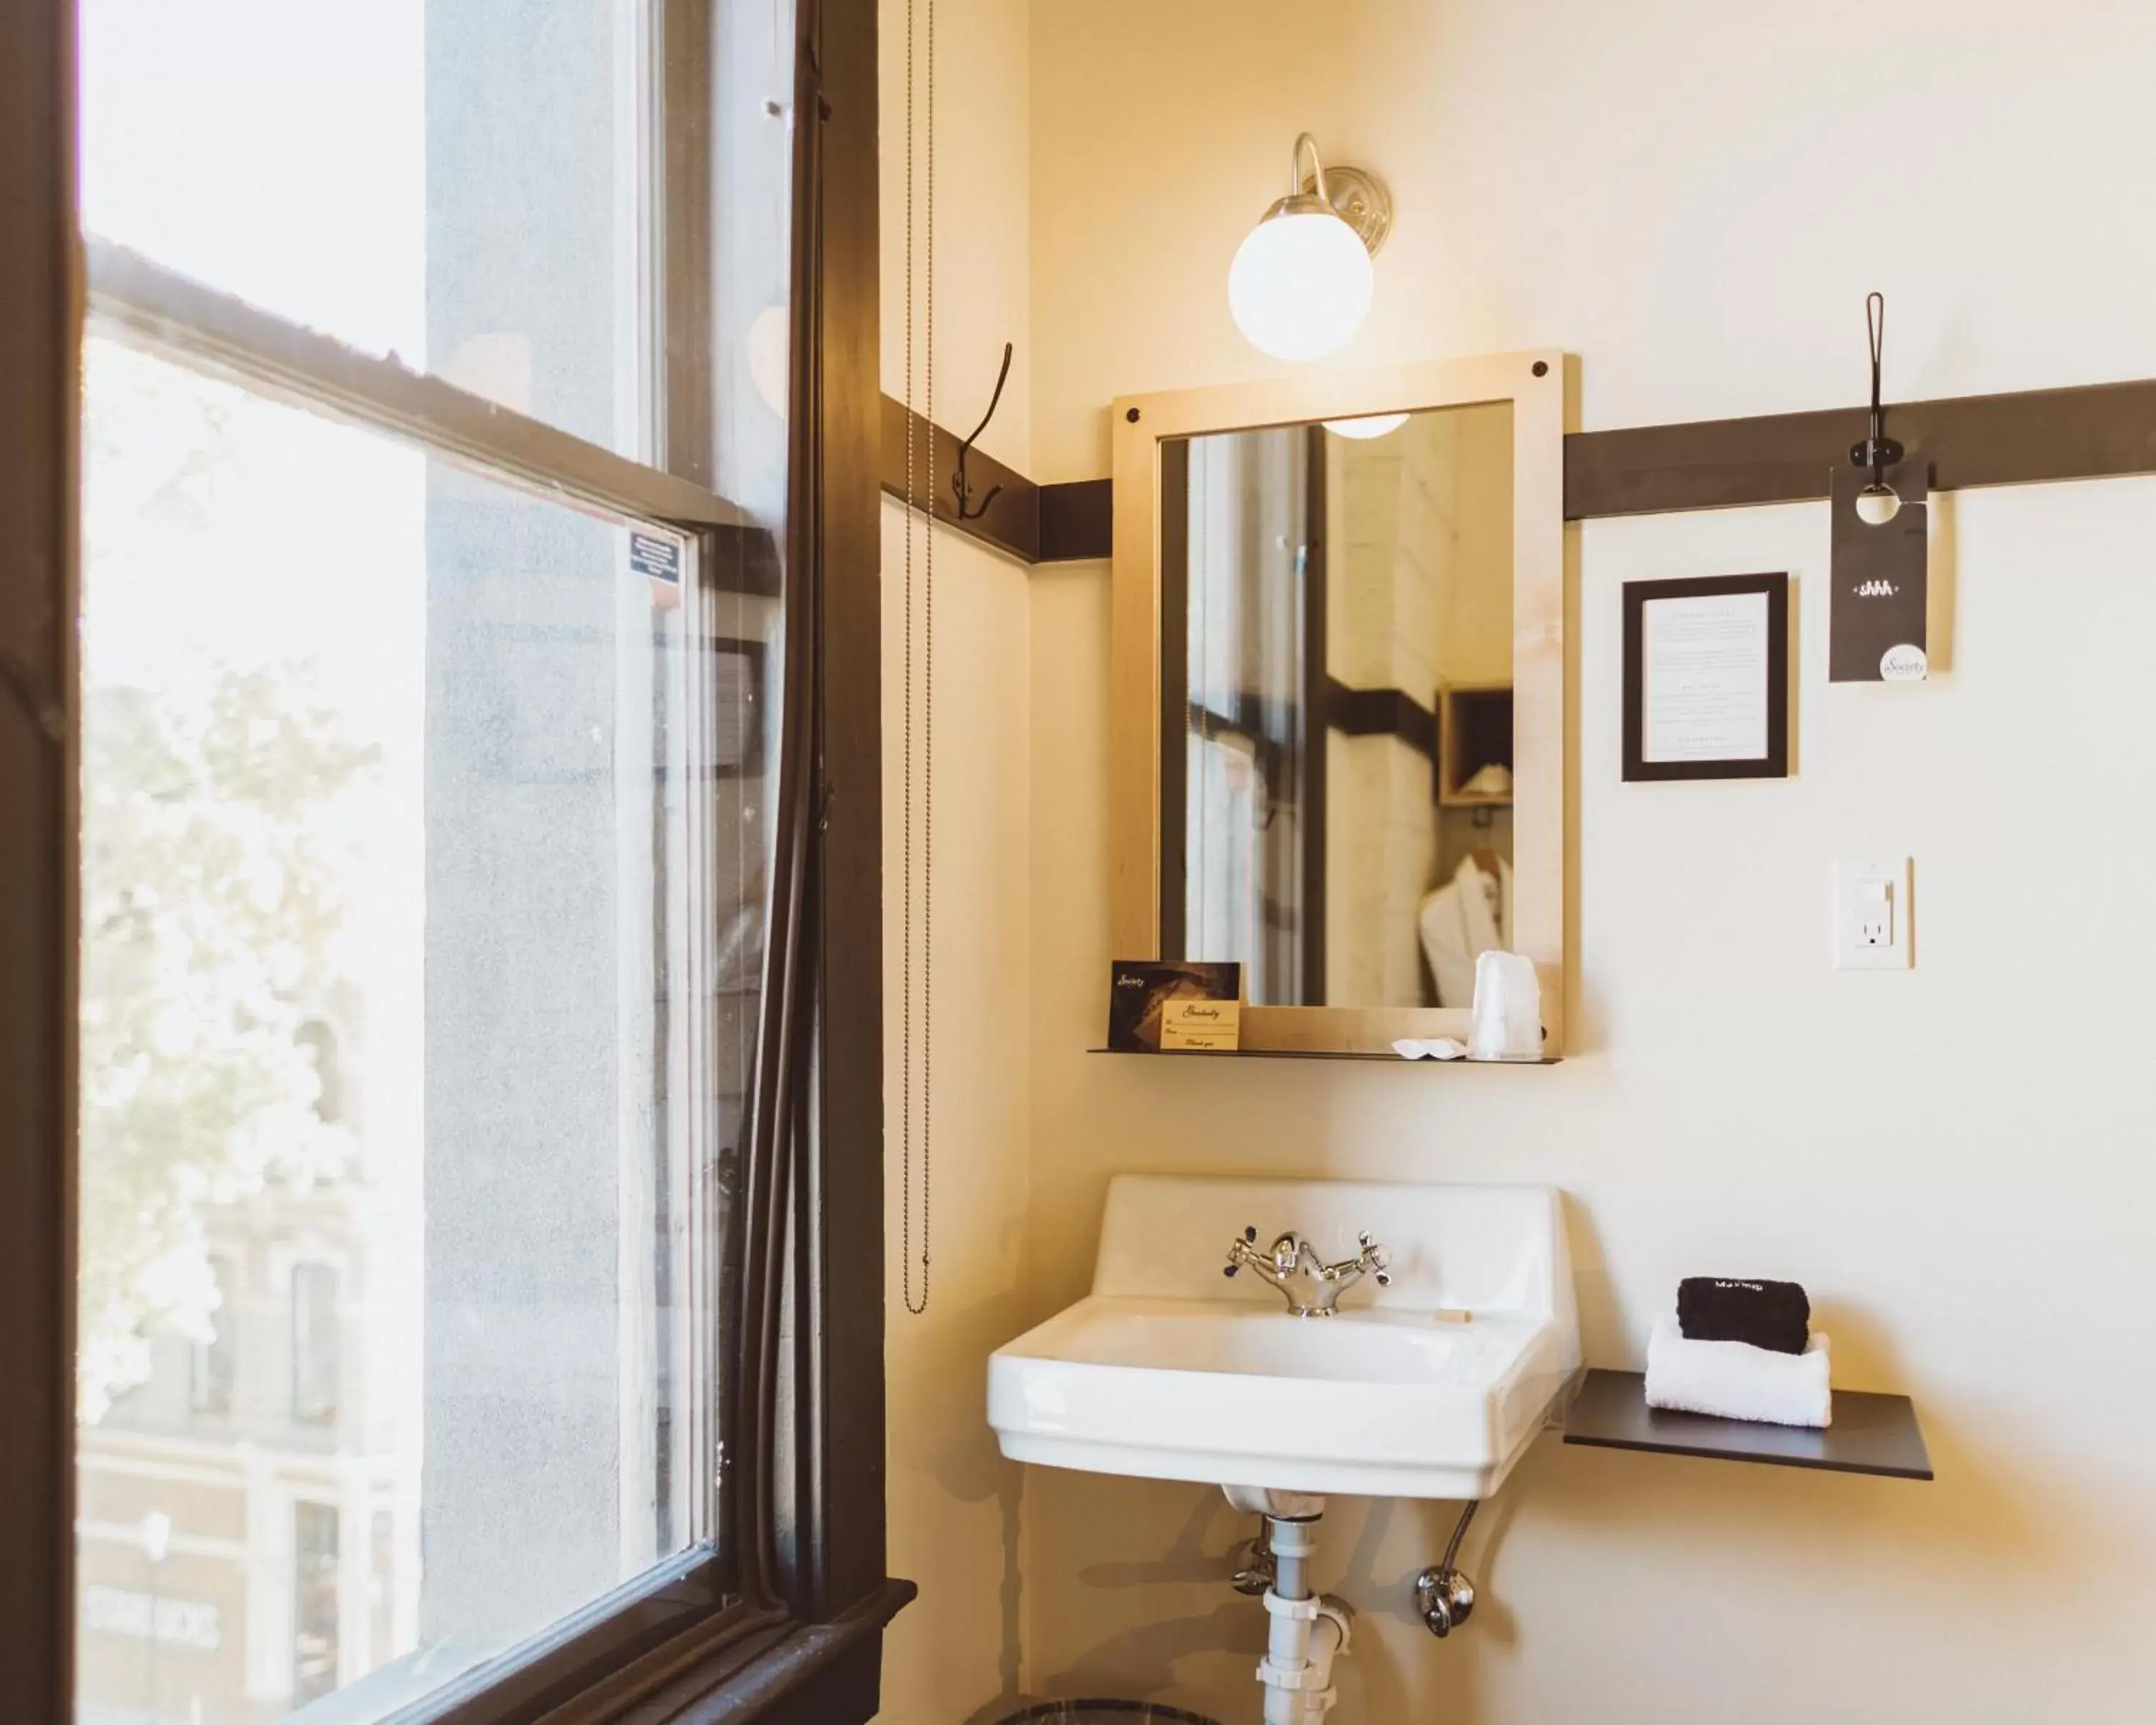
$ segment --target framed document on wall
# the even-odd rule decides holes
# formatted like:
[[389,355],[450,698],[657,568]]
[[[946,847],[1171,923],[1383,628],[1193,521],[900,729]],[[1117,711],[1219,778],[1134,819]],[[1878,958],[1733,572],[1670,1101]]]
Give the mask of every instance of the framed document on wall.
[[1788,777],[1789,660],[1788,575],[1773,573],[1625,583],[1624,588],[1623,777],[1626,781]]

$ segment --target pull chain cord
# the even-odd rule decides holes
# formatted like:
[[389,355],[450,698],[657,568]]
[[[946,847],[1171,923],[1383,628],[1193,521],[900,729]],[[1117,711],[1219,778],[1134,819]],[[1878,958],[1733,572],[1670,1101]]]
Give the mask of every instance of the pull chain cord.
[[[908,0],[906,46],[906,185],[905,388],[907,413],[904,516],[904,573],[901,920],[901,1269],[903,1303],[912,1316],[925,1313],[929,1298],[932,1154],[933,852],[934,574],[934,340],[935,0],[927,0],[925,323],[923,417],[929,429],[926,439],[916,439],[913,409],[915,315],[915,3]],[[919,1288],[916,1298],[913,1243],[915,1132],[913,1030],[915,927],[913,878],[916,851],[914,783],[917,711],[921,737],[922,803],[918,849],[921,861],[921,1013]],[[917,710],[914,691],[914,534],[916,515],[921,515],[924,583],[923,700]]]

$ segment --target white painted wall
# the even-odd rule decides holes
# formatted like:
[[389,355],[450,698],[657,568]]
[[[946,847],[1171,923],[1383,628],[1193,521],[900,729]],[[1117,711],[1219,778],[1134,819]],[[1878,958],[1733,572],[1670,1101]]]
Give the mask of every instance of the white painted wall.
[[[917,1581],[922,1598],[896,1620],[886,1640],[884,1717],[908,1725],[961,1725],[1018,1682],[1021,1471],[1003,1462],[983,1417],[985,1355],[1026,1323],[1023,1280],[1029,1066],[1028,688],[1029,605],[1025,568],[942,528],[936,531],[933,1187],[932,1296],[926,1317],[909,1317],[901,1299],[901,891],[904,619],[903,515],[886,501],[884,523],[888,1480],[891,1573]],[[981,447],[1028,471],[1027,119],[1029,13],[1003,0],[939,0],[937,8],[936,418],[968,429],[987,406],[1005,339],[1019,348],[1009,387]],[[904,392],[906,7],[881,6],[883,388],[895,397]],[[917,66],[915,290],[926,311],[927,7],[914,8]],[[925,716],[926,567],[916,533],[916,701]],[[926,322],[916,326],[916,357],[925,357]]]
[[[2156,603],[2156,481],[2112,481],[1952,496],[1935,527],[1956,575],[1953,670],[1917,691],[1825,685],[1824,506],[1594,524],[1578,531],[1581,1053],[1558,1069],[1494,1075],[1245,1062],[1218,1069],[1092,1058],[1107,958],[1106,570],[1045,568],[1030,578],[1030,1144],[1024,1305],[1043,1316],[1083,1290],[1106,1173],[1136,1168],[1552,1182],[1568,1189],[1589,1356],[1630,1366],[1681,1275],[1728,1270],[1804,1279],[1835,1337],[1840,1383],[1914,1394],[1941,1477],[1928,1486],[1540,1446],[1468,1542],[1486,1603],[1466,1633],[1440,1645],[1408,1620],[1407,1579],[1441,1548],[1449,1506],[1347,1505],[1329,1522],[1322,1577],[1365,1614],[1343,1676],[1343,1721],[2138,1720],[2156,1684],[2156,1467],[2144,1436],[2156,1414],[2156,1175],[2142,977],[2156,955],[2156,768],[2144,740]],[[2148,83],[2156,64],[2156,9],[2128,3],[1732,6],[1708,0],[1346,0],[1317,13],[1278,0],[1037,0],[1031,11],[1033,472],[1045,481],[1106,473],[1111,396],[1264,375],[1226,314],[1227,260],[1279,184],[1297,129],[1389,178],[1399,210],[1371,320],[1343,366],[1551,343],[1578,354],[1585,428],[1845,404],[1863,389],[1862,295],[1888,294],[1888,392],[1904,398],[2156,376],[2156,234],[2148,220]],[[1142,1693],[1246,1718],[1263,1615],[1221,1580],[1239,1522],[1207,1491],[1034,1471],[1024,1492],[1025,1677],[1036,1691]],[[1784,783],[1624,786],[1618,777],[1619,584],[1627,578],[1779,568],[1796,575],[1801,660],[1797,777]],[[1907,975],[1837,974],[1826,966],[1829,859],[1877,849],[1915,855],[1917,969]],[[1897,157],[1868,193],[1851,164],[1881,143]]]

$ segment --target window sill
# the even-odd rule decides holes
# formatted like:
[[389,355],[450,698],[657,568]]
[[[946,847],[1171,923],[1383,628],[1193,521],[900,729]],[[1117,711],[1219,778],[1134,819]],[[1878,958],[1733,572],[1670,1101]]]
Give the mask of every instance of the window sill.
[[781,1623],[765,1633],[714,1651],[704,1659],[676,1670],[661,1686],[603,1711],[562,1714],[562,1724],[606,1722],[606,1725],[864,1725],[878,1712],[882,1630],[918,1591],[911,1581],[891,1579],[831,1621],[818,1624]]

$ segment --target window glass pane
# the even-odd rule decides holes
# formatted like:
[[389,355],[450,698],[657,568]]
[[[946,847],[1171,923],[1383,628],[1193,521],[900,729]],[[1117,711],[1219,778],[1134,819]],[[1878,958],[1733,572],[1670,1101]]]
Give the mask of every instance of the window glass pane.
[[213,1255],[208,1260],[211,1280],[209,1307],[205,1317],[208,1337],[195,1343],[191,1370],[191,1406],[199,1414],[228,1415],[231,1408],[237,1292],[233,1260],[225,1255]]
[[338,1517],[335,1506],[302,1502],[295,1504],[293,1641],[293,1700],[298,1706],[322,1698],[336,1690],[338,1663]]
[[295,1266],[291,1277],[291,1419],[298,1425],[333,1425],[336,1420],[339,1395],[340,1341],[337,1306],[338,1276],[334,1266],[310,1263]]
[[84,1722],[273,1721],[334,1692],[341,1725],[378,1719],[714,1533],[689,1457],[707,1443],[707,1166],[733,1140],[760,961],[772,598],[703,593],[694,547],[659,528],[584,514],[108,341],[85,347],[79,1718]]
[[283,316],[434,372],[591,440],[637,456],[649,454],[648,364],[655,274],[645,260],[652,225],[653,4],[634,0],[548,5],[495,0],[81,0],[82,210],[85,228]]

